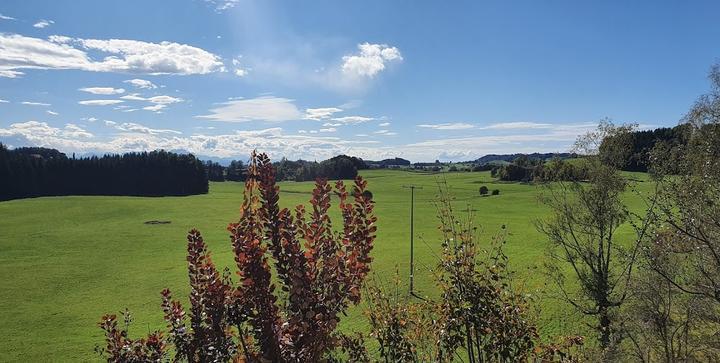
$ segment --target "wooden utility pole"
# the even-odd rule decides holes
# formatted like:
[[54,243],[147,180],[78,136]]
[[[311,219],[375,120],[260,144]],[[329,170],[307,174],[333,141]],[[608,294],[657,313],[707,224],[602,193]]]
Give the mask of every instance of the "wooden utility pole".
[[410,185],[403,185],[403,188],[411,189],[411,195],[410,218],[410,287],[409,285],[410,294],[415,295],[414,290],[414,189],[422,189],[422,186]]

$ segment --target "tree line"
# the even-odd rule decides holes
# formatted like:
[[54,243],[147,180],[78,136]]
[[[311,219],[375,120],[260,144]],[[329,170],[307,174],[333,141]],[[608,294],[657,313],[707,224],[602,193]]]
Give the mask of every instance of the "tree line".
[[45,196],[80,195],[178,196],[208,193],[208,179],[206,171],[201,161],[191,154],[178,154],[164,151],[118,154],[80,158],[68,157],[59,151],[52,149],[33,147],[16,148],[11,150],[0,143],[0,200]]
[[[319,178],[331,180],[350,180],[355,178],[358,174],[358,170],[369,169],[368,164],[360,158],[343,155],[339,155],[321,162],[300,160],[292,161],[285,158],[273,163],[276,173],[277,180],[284,181],[313,181]],[[247,173],[246,166],[242,161],[236,160],[232,160],[228,166],[224,167],[216,162],[206,161],[205,166],[210,181],[245,181]]]

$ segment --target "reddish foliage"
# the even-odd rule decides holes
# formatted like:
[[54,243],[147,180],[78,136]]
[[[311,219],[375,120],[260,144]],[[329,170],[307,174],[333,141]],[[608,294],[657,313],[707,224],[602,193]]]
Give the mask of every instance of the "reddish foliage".
[[[166,353],[166,345],[162,332],[156,332],[149,335],[145,338],[134,340],[128,338],[127,327],[118,329],[117,316],[113,314],[108,314],[103,316],[99,326],[104,332],[106,344],[105,351],[109,362],[160,362]],[[126,321],[130,318],[126,314]]]
[[[343,341],[334,334],[340,314],[344,313],[350,303],[357,304],[360,300],[360,288],[369,271],[370,255],[376,231],[373,205],[366,192],[366,181],[356,177],[351,200],[342,181],[336,182],[335,190],[324,180],[318,180],[310,201],[312,210],[308,217],[304,206],[296,206],[294,215],[287,209],[279,208],[279,188],[275,183],[275,172],[267,155],[253,153],[249,167],[239,221],[228,226],[239,277],[238,284],[233,284],[228,275],[221,276],[215,267],[199,232],[193,229],[188,236],[188,270],[191,288],[190,297],[190,314],[186,313],[180,302],[172,300],[170,291],[164,289],[162,305],[169,331],[169,339],[175,347],[175,360],[200,361],[226,361],[231,359],[249,361],[296,362],[320,361]],[[342,231],[334,231],[328,214],[332,193],[339,199],[343,222]],[[108,334],[108,360],[116,353]],[[277,278],[273,279],[270,259],[273,263]],[[275,283],[280,285],[280,292],[276,291]]]

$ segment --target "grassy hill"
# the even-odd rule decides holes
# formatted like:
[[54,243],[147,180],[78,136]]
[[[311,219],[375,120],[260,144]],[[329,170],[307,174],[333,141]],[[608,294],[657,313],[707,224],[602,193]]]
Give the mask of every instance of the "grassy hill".
[[[178,298],[187,296],[186,251],[185,234],[191,228],[198,228],[205,236],[217,264],[235,270],[226,225],[237,218],[243,187],[241,183],[211,183],[209,194],[185,197],[146,198],[138,197],[50,197],[0,202],[0,290],[4,293],[0,303],[0,356],[4,360],[41,361],[77,361],[98,360],[92,349],[101,341],[100,330],[95,326],[102,314],[128,308],[135,316],[130,334],[141,334],[164,326],[160,306],[160,291],[168,286]],[[398,268],[403,276],[407,276],[409,252],[409,190],[401,188],[405,183],[423,186],[415,194],[416,260],[416,286],[420,293],[433,296],[434,292],[430,269],[434,267],[439,246],[434,200],[439,177],[447,180],[455,197],[458,210],[468,208],[473,210],[487,240],[505,224],[509,232],[506,247],[512,268],[517,271],[516,282],[538,297],[544,334],[572,333],[580,329],[579,319],[569,313],[569,309],[542,292],[544,285],[541,266],[546,248],[546,241],[534,228],[533,221],[543,216],[548,210],[537,201],[539,187],[525,184],[494,182],[488,172],[471,173],[424,174],[397,170],[363,170],[374,196],[378,220],[378,235],[374,251],[373,272],[386,279]],[[281,182],[281,203],[288,208],[308,201],[313,183]],[[354,309],[341,323],[344,328],[364,328],[363,306]],[[477,190],[482,184],[501,191],[500,196],[480,197]],[[644,174],[633,174],[638,190],[650,189]],[[629,191],[627,200],[632,209],[641,209],[640,200]],[[171,224],[144,224],[152,220],[171,221]],[[632,238],[631,228],[623,228],[623,237]]]

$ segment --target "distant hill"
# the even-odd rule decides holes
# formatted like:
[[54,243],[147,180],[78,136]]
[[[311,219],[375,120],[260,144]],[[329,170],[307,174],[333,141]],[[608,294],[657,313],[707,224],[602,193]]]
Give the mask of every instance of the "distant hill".
[[392,159],[386,159],[379,161],[364,161],[370,168],[385,168],[393,166],[408,166],[412,163],[410,161],[405,159],[396,157]]
[[547,160],[555,158],[565,159],[570,158],[576,157],[577,155],[573,153],[533,153],[529,154],[517,153],[515,154],[492,154],[486,155],[473,161],[476,164],[480,164],[480,165],[497,162],[511,162],[519,157],[524,155],[531,159]]

